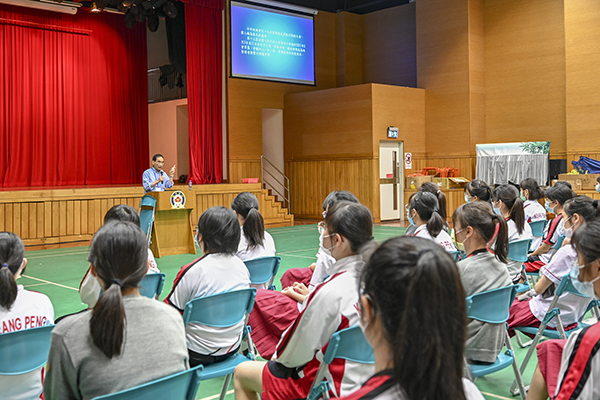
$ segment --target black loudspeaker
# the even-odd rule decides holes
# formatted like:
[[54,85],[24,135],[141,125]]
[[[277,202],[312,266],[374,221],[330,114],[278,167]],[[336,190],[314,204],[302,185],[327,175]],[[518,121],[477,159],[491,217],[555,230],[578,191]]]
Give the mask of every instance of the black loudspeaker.
[[567,160],[565,159],[550,159],[549,162],[549,180],[558,179],[558,175],[567,173]]

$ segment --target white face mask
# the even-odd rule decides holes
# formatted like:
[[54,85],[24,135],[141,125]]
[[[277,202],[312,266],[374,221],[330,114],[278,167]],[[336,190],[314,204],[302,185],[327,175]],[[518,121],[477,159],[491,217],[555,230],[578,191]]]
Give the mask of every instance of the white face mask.
[[596,298],[594,287],[593,283],[600,279],[600,275],[590,281],[580,281],[579,276],[580,270],[586,266],[584,265],[579,265],[576,260],[572,262],[571,268],[570,275],[573,286],[582,294],[592,298]]
[[325,254],[330,257],[333,257],[331,251],[331,250],[335,248],[335,245],[330,248],[325,248],[323,242],[325,237],[331,237],[335,235],[336,234],[332,234],[325,236],[321,235],[320,238],[320,250]]

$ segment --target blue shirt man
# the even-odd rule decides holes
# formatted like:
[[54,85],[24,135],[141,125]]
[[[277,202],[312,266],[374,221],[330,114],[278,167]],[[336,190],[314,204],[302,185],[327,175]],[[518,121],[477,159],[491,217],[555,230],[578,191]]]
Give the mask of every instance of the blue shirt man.
[[169,176],[163,171],[164,161],[164,157],[160,154],[155,154],[152,159],[152,167],[144,172],[143,177],[143,186],[146,193],[153,191],[164,191],[164,190],[172,187],[174,183],[173,181],[176,166],[174,165],[169,172]]

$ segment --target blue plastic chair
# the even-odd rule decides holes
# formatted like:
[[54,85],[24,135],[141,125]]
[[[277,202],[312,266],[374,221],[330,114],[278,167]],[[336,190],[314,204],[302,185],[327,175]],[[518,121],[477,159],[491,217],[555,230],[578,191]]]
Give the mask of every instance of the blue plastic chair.
[[[560,309],[556,307],[558,303],[560,296],[565,293],[570,293],[582,297],[589,297],[580,293],[573,285],[569,275],[565,275],[556,289],[554,296],[547,312],[538,328],[532,327],[513,327],[515,331],[536,335],[535,336],[521,365],[520,371],[523,373],[536,347],[542,336],[551,339],[567,339],[573,333],[581,329],[584,325],[578,323],[577,327],[565,332],[565,330],[560,315]],[[556,319],[557,330],[553,330],[545,328],[552,319]],[[514,381],[510,391],[515,393],[516,383]],[[592,302],[591,297],[589,302]]]
[[553,247],[556,249],[560,249],[562,246],[563,242],[565,238],[565,236],[561,234],[557,240],[557,241]]
[[328,367],[334,359],[340,358],[354,362],[366,364],[374,364],[374,356],[372,347],[368,342],[359,326],[354,326],[334,333],[329,342],[318,371],[315,378],[308,395],[307,400],[315,400],[321,397],[329,400],[329,394],[330,386],[328,381],[324,379]]
[[147,235],[148,243],[150,243],[152,230],[152,226],[154,221],[155,215],[156,199],[149,195],[144,195],[140,202],[139,216],[140,220],[140,226],[143,232]]
[[[516,294],[516,287],[514,285],[475,294],[466,298],[467,312],[468,318],[475,319],[486,323],[499,324],[505,324],[509,317],[509,310]],[[504,353],[500,353],[494,363],[489,365],[478,365],[468,364],[468,371],[471,378],[475,378],[493,373],[512,365],[515,377],[518,383],[521,397],[524,400],[526,393],[522,378],[522,373],[519,369],[514,353],[508,332],[505,330],[505,345],[507,349]]]
[[194,400],[200,383],[203,367],[201,364],[191,369],[180,372],[118,392],[93,398],[92,400],[136,400],[159,399],[182,400]]
[[54,325],[28,329],[2,334],[0,334],[0,375],[20,375],[34,371],[45,365],[47,361],[50,347],[51,335]]
[[[191,322],[213,327],[228,327],[233,326],[246,319],[252,310],[256,294],[256,288],[249,288],[222,293],[195,299],[186,304],[183,315],[184,325],[186,326]],[[235,367],[241,363],[247,361],[254,360],[253,345],[250,335],[250,328],[245,324],[244,332],[248,345],[249,352],[247,356],[238,353],[221,362],[209,365],[204,368],[201,380],[206,380],[222,376],[226,376],[219,399],[224,400]]]
[[464,253],[460,250],[450,251],[449,253],[453,258],[455,262],[461,261],[464,256]]
[[279,269],[281,258],[277,256],[269,256],[265,257],[262,257],[246,260],[244,262],[250,273],[250,280],[252,285],[261,285],[267,283],[267,287],[271,290],[275,290],[275,286],[273,285],[273,281]]
[[149,273],[139,282],[139,288],[140,294],[146,297],[154,299],[159,297],[162,292],[165,280],[165,273]]
[[529,224],[531,228],[532,232],[532,235],[536,237],[542,237],[544,233],[545,228],[548,222],[546,219],[542,219],[544,220],[539,220],[530,222]]
[[511,260],[523,263],[527,261],[528,257],[528,253],[529,249],[532,239],[523,239],[514,241],[508,243],[508,254],[507,258]]

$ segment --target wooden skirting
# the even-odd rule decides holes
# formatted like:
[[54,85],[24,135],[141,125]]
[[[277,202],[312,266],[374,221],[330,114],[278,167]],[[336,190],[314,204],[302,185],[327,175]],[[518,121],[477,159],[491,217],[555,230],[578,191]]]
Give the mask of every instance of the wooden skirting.
[[[29,190],[0,191],[0,230],[13,232],[22,238],[26,246],[40,248],[79,245],[87,245],[95,233],[102,224],[105,213],[114,205],[123,204],[129,205],[137,210],[144,192],[141,186],[118,187]],[[261,190],[260,184],[219,184],[215,185],[197,185],[193,187],[193,192],[196,197],[196,207],[191,214],[192,226],[196,226],[199,217],[203,211],[210,207],[218,205],[230,207],[234,197],[241,192],[247,191],[255,194],[259,200],[259,208],[265,220],[265,227],[293,226],[294,217],[287,212],[266,190]],[[188,186],[178,186],[175,187],[188,195]]]

